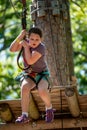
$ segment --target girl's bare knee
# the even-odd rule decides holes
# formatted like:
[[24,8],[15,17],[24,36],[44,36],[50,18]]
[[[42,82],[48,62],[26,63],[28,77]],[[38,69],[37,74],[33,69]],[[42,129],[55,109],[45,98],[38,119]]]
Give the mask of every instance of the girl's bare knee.
[[35,85],[30,79],[24,79],[21,85],[21,89],[25,91],[28,91],[32,89]]

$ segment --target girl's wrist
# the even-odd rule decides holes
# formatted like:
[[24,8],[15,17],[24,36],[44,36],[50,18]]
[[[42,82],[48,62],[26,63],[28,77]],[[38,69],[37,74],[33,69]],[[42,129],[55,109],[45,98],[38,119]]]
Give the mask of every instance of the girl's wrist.
[[16,42],[20,42],[22,39],[23,41],[23,39],[25,36],[25,30],[23,30],[18,36],[16,39]]
[[26,34],[26,30],[22,30],[22,31],[19,36],[22,38],[24,38]]
[[20,39],[18,38],[16,38],[15,42],[19,43],[20,41]]

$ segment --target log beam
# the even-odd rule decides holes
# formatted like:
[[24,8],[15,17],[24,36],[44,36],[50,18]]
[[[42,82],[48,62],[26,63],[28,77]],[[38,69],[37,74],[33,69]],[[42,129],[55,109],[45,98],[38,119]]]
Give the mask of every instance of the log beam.
[[[62,107],[62,113],[70,113],[68,104],[66,98],[64,90],[62,90],[62,105],[61,103],[60,94],[60,90],[57,89],[59,88],[55,88],[53,89],[52,89],[51,93],[50,93],[52,101],[53,106],[54,110],[55,108],[58,113],[60,113],[61,109],[61,105]],[[21,111],[21,100],[19,99],[15,99],[17,100],[0,100],[0,104],[6,103],[9,104],[10,109],[11,107],[12,112],[15,117],[15,120],[19,115],[20,117]],[[87,117],[87,95],[78,95],[79,104],[80,108],[80,113],[82,113],[83,117]],[[44,104],[40,98],[37,91],[32,91],[32,94],[36,104],[39,110],[39,112],[43,112],[45,111],[44,108]]]
[[58,129],[62,129],[63,126],[64,130],[66,128],[67,129],[72,128],[76,130],[76,128],[87,128],[87,118],[80,119],[78,118],[74,119],[76,118],[65,119],[61,118],[63,119],[56,119],[51,123],[47,123],[43,120],[40,120],[36,122],[31,122],[28,124],[11,124],[13,123],[9,124],[7,124],[3,125],[5,124],[0,125],[0,130],[16,130],[14,129],[19,130],[26,130],[24,129],[28,130],[30,129],[31,130],[51,130]]

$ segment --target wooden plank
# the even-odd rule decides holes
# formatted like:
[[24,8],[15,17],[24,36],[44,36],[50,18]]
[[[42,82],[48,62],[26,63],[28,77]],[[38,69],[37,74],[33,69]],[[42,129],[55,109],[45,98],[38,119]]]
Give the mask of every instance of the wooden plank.
[[[61,111],[61,106],[62,108],[62,112],[70,112],[69,109],[67,102],[66,97],[64,93],[64,90],[62,90],[62,97],[60,97],[60,90],[56,88],[53,88],[50,94],[51,96],[53,106],[54,110],[55,108],[57,112],[60,111]],[[0,100],[0,104],[4,103],[8,103],[13,113],[13,114],[15,117],[16,119],[21,113],[21,103],[20,99],[15,99],[17,100]],[[81,112],[85,118],[86,117],[87,117],[87,95],[80,96],[79,94],[78,98],[79,100],[79,104]],[[37,90],[33,90],[35,91],[32,91],[32,94],[34,98],[35,102],[37,105],[40,112],[44,112],[45,111],[45,107],[43,102],[40,98],[38,94]],[[62,101],[62,105],[61,103]]]
[[70,119],[72,118],[68,119],[56,119],[51,123],[46,123],[45,121],[41,120],[40,120],[36,122],[32,122],[28,124],[11,124],[13,123],[10,124],[0,125],[0,130],[53,130],[57,129],[70,128],[75,128],[75,130],[76,130],[76,128],[82,129],[80,128],[84,127],[82,128],[87,128],[87,118],[83,119],[85,118],[81,119],[74,118]]

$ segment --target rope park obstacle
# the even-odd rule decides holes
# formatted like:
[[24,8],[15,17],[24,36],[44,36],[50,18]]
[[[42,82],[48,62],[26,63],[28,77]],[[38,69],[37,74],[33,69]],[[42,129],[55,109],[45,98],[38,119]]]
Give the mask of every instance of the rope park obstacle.
[[[67,0],[52,0],[54,1],[46,0],[36,0],[38,1],[33,1],[31,7],[31,15],[32,21],[34,21],[35,26],[40,27],[41,27],[46,34],[45,35],[45,41],[47,44],[49,40],[50,45],[46,44],[47,47],[49,52],[48,59],[49,67],[52,72],[54,72],[51,77],[57,80],[57,85],[53,85],[50,94],[52,98],[52,102],[53,106],[56,110],[55,115],[56,118],[54,121],[60,118],[61,124],[60,122],[60,126],[50,126],[53,128],[67,128],[66,124],[64,127],[63,116],[69,117],[73,117],[75,118],[85,116],[85,107],[81,107],[84,106],[82,105],[83,103],[79,100],[83,101],[82,97],[79,96],[77,90],[77,83],[76,79],[73,75],[73,65],[72,60],[68,56],[68,55],[72,57],[71,55],[72,50],[72,46],[71,46],[65,43],[67,42],[71,42],[70,36],[71,37],[70,31],[66,32],[68,27],[70,29],[70,24],[67,25],[67,22],[70,23],[69,18],[68,9],[69,7],[66,1]],[[10,122],[14,122],[14,120],[19,114],[20,116],[21,109],[20,104],[20,100],[16,100],[10,101],[6,100],[8,101],[0,101],[0,113],[1,117],[6,123]],[[38,97],[37,90],[35,90],[31,92],[31,102],[29,110],[29,114],[30,114],[32,119],[37,120],[42,120],[44,117],[44,105],[40,99]],[[26,29],[26,0],[22,0],[23,7],[22,18],[22,29]],[[19,54],[17,60],[18,65],[20,69],[28,69],[26,68],[22,68],[19,63],[19,59],[21,54],[23,50],[23,47]],[[82,127],[82,124],[78,125],[77,120],[76,121],[74,120],[77,125],[77,127]],[[76,128],[76,125],[72,125],[72,127]],[[53,61],[55,63],[53,67],[52,65]],[[53,58],[50,60],[49,56]],[[85,96],[85,101],[87,101],[87,99]],[[66,41],[68,37],[69,41]],[[63,62],[62,58],[65,58]],[[87,104],[85,104],[86,107],[87,105]],[[69,47],[70,51],[68,49]],[[57,73],[57,74],[54,73],[58,72]],[[43,129],[43,124],[42,127]],[[55,80],[54,83],[55,84]]]

